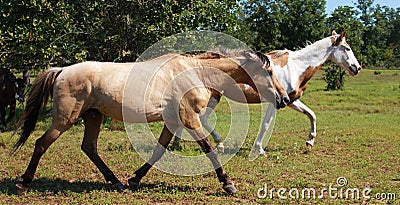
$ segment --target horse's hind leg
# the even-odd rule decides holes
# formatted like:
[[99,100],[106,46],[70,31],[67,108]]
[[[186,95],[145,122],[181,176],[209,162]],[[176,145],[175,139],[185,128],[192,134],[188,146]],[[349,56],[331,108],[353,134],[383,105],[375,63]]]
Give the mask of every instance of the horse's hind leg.
[[52,143],[66,130],[70,128],[73,124],[63,125],[54,125],[54,119],[52,125],[40,138],[36,140],[34,151],[29,164],[25,172],[22,176],[23,181],[22,182],[17,184],[18,192],[25,191],[28,187],[30,183],[33,179],[35,173],[40,159],[47,150]]
[[114,188],[119,191],[122,191],[124,188],[122,184],[116,177],[103,161],[98,154],[97,149],[97,142],[100,129],[103,118],[102,114],[96,110],[88,110],[81,116],[84,120],[85,128],[84,136],[81,148],[84,152],[89,158],[97,167],[106,179],[104,180],[111,182]]
[[135,177],[129,179],[128,182],[131,189],[134,190],[138,189],[140,181],[147,173],[152,166],[153,165],[162,157],[165,152],[167,147],[171,140],[173,136],[173,132],[177,131],[176,130],[172,130],[170,131],[166,124],[164,127],[161,134],[155,149],[151,157],[148,162],[147,162],[140,168],[136,171],[135,172]]

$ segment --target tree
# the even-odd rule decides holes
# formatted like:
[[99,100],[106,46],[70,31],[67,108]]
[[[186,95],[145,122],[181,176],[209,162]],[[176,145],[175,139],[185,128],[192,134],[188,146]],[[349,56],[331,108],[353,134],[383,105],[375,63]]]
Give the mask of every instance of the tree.
[[64,12],[71,9],[70,6],[62,2],[32,1],[27,2],[11,0],[7,2],[2,1],[0,9],[2,14],[0,18],[1,23],[0,32],[1,35],[0,42],[1,53],[0,60],[2,68],[12,68],[20,70],[44,66],[52,63],[56,61],[62,61],[67,62],[75,58],[75,54],[80,53],[80,43],[76,38],[74,27],[72,25],[72,21],[70,13]]
[[251,44],[259,50],[269,51],[275,49],[281,49],[285,48],[294,50],[305,45],[305,41],[315,41],[321,39],[325,33],[324,25],[325,15],[325,0],[312,0],[308,1],[288,0],[249,0],[243,2],[246,15],[246,21],[250,26],[251,31],[256,36]]
[[361,64],[366,60],[366,58],[361,51],[363,44],[362,36],[363,24],[358,20],[357,16],[358,12],[354,7],[348,6],[340,6],[334,10],[331,15],[327,18],[326,23],[326,27],[336,31],[341,32],[344,30],[348,30],[346,37],[346,39],[351,47],[357,58]]
[[237,29],[238,21],[235,13],[237,5],[236,1],[230,0],[217,1],[209,0],[204,1],[198,0],[166,0],[158,1],[152,0],[148,1],[136,0],[129,1],[121,0],[104,0],[96,1],[84,0],[62,1],[37,0],[25,1],[10,0],[0,2],[0,19],[2,23],[0,27],[0,67],[23,70],[28,69],[43,69],[49,66],[63,66],[87,60],[106,61],[117,61],[122,62],[133,61],[148,47],[162,38],[173,34],[192,30],[207,29],[234,33]]
[[[392,55],[390,53],[394,50],[386,51],[389,46],[387,40],[389,39],[391,34],[394,29],[393,19],[395,19],[397,14],[394,10],[384,6],[383,7],[378,4],[375,6],[373,6],[374,0],[358,0],[356,5],[359,10],[360,14],[359,20],[363,23],[362,32],[362,37],[363,43],[361,47],[362,54],[365,56],[365,64],[369,66],[384,67],[386,61],[385,59]],[[392,49],[397,46],[392,45]]]
[[391,30],[386,43],[387,48],[384,53],[385,65],[388,68],[395,68],[399,69],[400,67],[400,37],[399,39],[400,33],[400,8],[397,8],[397,10],[393,9],[391,9],[389,17],[389,22],[391,25]]

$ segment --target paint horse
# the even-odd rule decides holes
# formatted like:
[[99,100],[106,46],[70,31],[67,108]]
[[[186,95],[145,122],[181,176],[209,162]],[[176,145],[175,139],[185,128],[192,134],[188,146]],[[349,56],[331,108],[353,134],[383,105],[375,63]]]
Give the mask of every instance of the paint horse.
[[[25,89],[29,81],[29,71],[24,72],[23,78],[16,78],[14,74],[8,69],[1,69],[0,72],[0,116],[1,125],[6,128],[7,123],[11,121],[11,120],[15,114],[16,103],[17,99],[20,102],[24,102],[24,95]],[[9,113],[7,119],[6,116],[7,107],[9,107]]]
[[55,140],[75,123],[79,117],[83,118],[85,127],[84,136],[81,148],[104,176],[106,181],[111,182],[114,189],[121,190],[125,188],[100,157],[97,152],[97,141],[103,116],[108,116],[114,119],[130,123],[142,123],[158,121],[164,121],[164,127],[152,156],[144,165],[135,172],[135,176],[128,180],[129,185],[132,190],[136,190],[141,180],[149,170],[163,155],[177,128],[183,127],[190,132],[192,136],[211,160],[219,181],[223,183],[223,188],[229,195],[238,192],[233,182],[223,169],[208,139],[204,133],[199,117],[206,108],[208,101],[215,92],[239,83],[248,84],[261,93],[263,97],[276,99],[277,103],[281,103],[287,95],[285,91],[277,81],[272,79],[274,75],[269,65],[269,60],[265,55],[248,51],[232,52],[222,50],[221,53],[205,53],[196,55],[174,54],[168,54],[148,61],[132,63],[111,63],[89,62],[81,63],[62,68],[52,68],[39,75],[32,86],[24,113],[19,122],[18,127],[22,126],[22,131],[14,147],[14,151],[18,150],[26,141],[35,128],[40,108],[47,102],[48,97],[52,94],[53,98],[52,115],[52,122],[49,129],[36,141],[34,151],[28,167],[22,177],[22,182],[16,184],[19,193],[26,191],[29,185],[33,179],[41,157]]
[[[351,48],[345,39],[346,31],[343,31],[339,36],[334,30],[331,36],[318,41],[300,50],[296,51],[284,50],[274,51],[267,54],[272,60],[271,65],[280,82],[284,87],[289,95],[290,100],[288,107],[306,115],[309,118],[311,126],[308,140],[306,142],[307,147],[311,148],[314,144],[316,133],[316,117],[314,112],[300,101],[299,99],[303,94],[307,87],[308,82],[317,71],[321,69],[322,65],[327,61],[331,61],[347,71],[352,76],[356,75],[361,71],[361,67],[356,58]],[[259,154],[266,154],[261,143],[267,129],[270,124],[272,115],[271,115],[273,107],[270,106],[268,109],[263,121],[262,126],[258,135],[255,145],[258,150]],[[245,103],[260,103],[260,98],[257,93],[250,86],[240,85],[246,97]],[[207,122],[208,113],[202,117],[202,121],[217,143],[217,147],[220,152],[223,152],[224,148],[221,137],[215,131]],[[215,108],[219,101],[221,95],[215,95],[210,101],[210,108]],[[180,138],[181,130],[178,130],[173,143],[174,147],[178,147]]]

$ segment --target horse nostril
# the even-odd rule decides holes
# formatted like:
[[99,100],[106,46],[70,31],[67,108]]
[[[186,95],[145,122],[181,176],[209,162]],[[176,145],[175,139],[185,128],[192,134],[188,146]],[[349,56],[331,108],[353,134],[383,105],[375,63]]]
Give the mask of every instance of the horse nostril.
[[284,96],[283,100],[285,104],[288,104],[290,102],[290,98],[288,96]]

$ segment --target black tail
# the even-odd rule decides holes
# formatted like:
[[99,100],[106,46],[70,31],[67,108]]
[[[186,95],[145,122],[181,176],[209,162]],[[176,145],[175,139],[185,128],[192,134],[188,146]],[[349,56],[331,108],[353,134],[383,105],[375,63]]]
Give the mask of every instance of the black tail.
[[13,134],[14,136],[23,123],[22,131],[18,140],[14,145],[13,152],[17,151],[26,141],[32,132],[35,128],[38,118],[40,109],[47,104],[49,98],[52,94],[53,88],[55,81],[59,74],[63,70],[60,68],[53,68],[46,71],[37,77],[33,84],[31,88],[27,102],[26,107],[20,119],[17,124]]

